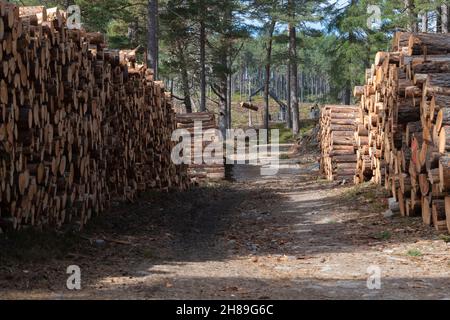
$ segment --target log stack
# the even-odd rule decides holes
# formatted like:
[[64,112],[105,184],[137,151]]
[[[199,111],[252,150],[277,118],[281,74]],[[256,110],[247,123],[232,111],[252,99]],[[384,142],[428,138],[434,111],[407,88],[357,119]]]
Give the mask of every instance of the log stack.
[[354,106],[349,106],[327,105],[321,110],[319,140],[321,143],[321,150],[322,154],[321,161],[321,172],[328,180],[332,181],[339,180],[348,182],[352,182],[354,178],[355,170],[357,163],[356,149],[358,142],[355,138],[354,132],[357,124],[356,120],[358,112],[358,107]]
[[[204,156],[210,153],[205,152],[212,142],[220,142],[216,120],[213,113],[203,112],[204,113],[176,114],[177,128],[180,129],[184,129],[188,131],[191,139],[191,157],[188,167],[189,176],[193,182],[199,183],[201,182],[216,181],[225,179],[225,167],[223,159],[218,163],[211,163]],[[212,154],[213,158],[216,155]]]
[[0,0],[0,67],[0,106],[1,110],[0,133],[0,195],[0,227],[19,229],[28,226],[49,226],[59,227],[66,223],[82,228],[91,217],[106,210],[112,200],[134,200],[140,192],[155,188],[166,190],[173,188],[183,189],[189,186],[186,168],[173,165],[170,158],[170,152],[173,146],[171,135],[176,126],[170,95],[165,92],[162,83],[154,81],[152,71],[124,58],[123,52],[107,49],[103,34],[67,29],[65,22],[65,13],[55,8],[49,10],[42,7],[19,7]]
[[371,166],[363,172],[359,166],[354,180],[358,183],[371,180],[384,185],[398,202],[402,216],[421,216],[425,224],[434,226],[438,231],[450,230],[450,87],[450,34],[417,34],[399,33],[394,37],[393,52],[379,52],[371,69],[367,70],[366,85],[355,89],[355,96],[362,98],[359,118],[362,124],[357,133],[369,133],[368,151],[364,148],[359,149],[359,156],[365,156]]

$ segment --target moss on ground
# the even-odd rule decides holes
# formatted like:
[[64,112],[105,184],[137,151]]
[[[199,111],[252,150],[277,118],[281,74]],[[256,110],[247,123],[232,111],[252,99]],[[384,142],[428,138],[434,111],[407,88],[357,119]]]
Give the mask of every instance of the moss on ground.
[[382,212],[387,209],[387,200],[386,200],[389,196],[385,189],[380,186],[370,183],[366,183],[358,185],[349,188],[342,196],[344,201],[352,203],[356,203],[360,206],[364,206],[365,208],[369,209],[374,212]]

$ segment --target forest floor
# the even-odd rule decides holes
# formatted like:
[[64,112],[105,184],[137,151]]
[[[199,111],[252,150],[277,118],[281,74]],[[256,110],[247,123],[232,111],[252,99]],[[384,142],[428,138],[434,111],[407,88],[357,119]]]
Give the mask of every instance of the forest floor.
[[[450,299],[450,238],[422,225],[420,219],[384,218],[386,196],[381,189],[367,185],[357,187],[345,186],[320,180],[316,155],[310,154],[283,160],[279,174],[272,177],[261,177],[259,167],[235,166],[233,170],[234,181],[195,189],[181,194],[150,194],[135,204],[115,208],[107,215],[97,218],[82,234],[72,235],[26,233],[11,237],[0,235],[0,299]],[[78,265],[81,269],[82,290],[69,292],[66,287],[66,268],[71,265]],[[381,270],[381,290],[371,290],[367,288],[368,270],[371,266]]]

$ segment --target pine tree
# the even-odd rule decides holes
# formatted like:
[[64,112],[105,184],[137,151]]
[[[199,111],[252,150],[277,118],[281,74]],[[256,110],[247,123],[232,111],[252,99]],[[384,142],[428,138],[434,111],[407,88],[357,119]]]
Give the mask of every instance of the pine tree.
[[159,42],[158,35],[159,31],[158,22],[158,18],[159,14],[158,9],[158,0],[148,0],[148,31],[147,29],[148,35],[148,64],[153,70],[155,79],[158,79],[158,64]]

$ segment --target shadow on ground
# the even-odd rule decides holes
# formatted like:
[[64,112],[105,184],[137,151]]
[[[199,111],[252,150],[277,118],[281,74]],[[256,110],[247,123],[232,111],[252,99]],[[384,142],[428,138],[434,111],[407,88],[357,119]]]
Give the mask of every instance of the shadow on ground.
[[[368,292],[364,283],[343,279],[332,279],[319,284],[312,278],[288,278],[283,281],[253,278],[248,276],[223,278],[219,277],[206,277],[184,278],[153,267],[164,265],[181,267],[188,264],[207,261],[224,262],[248,257],[287,256],[297,259],[329,253],[357,252],[373,242],[398,243],[413,243],[419,239],[435,239],[439,234],[421,225],[419,220],[396,219],[388,221],[380,215],[385,199],[371,188],[359,190],[318,181],[316,176],[299,172],[299,180],[280,185],[275,181],[255,185],[243,182],[196,188],[184,193],[150,193],[134,204],[115,208],[109,213],[96,218],[81,234],[66,234],[50,232],[38,233],[32,231],[11,235],[0,235],[0,298],[11,298],[28,291],[33,298],[47,297],[58,298],[58,293],[65,292],[67,265],[79,265],[83,271],[83,286],[98,289],[99,298],[108,298],[113,292],[123,294],[121,298],[233,298],[229,291],[236,291],[235,298],[277,298],[290,299],[339,298],[332,293],[334,284],[341,283],[347,299],[360,298],[363,293],[369,298],[389,298],[389,294]],[[103,291],[101,283],[106,278],[129,279],[144,279],[148,273],[173,279],[173,283],[131,284],[111,284]],[[423,289],[425,294],[428,285],[449,286],[448,278],[426,280]],[[412,279],[386,279],[386,286],[409,286]],[[416,293],[405,292],[404,298],[414,298]],[[81,292],[74,297],[97,297]],[[192,293],[192,283],[199,289]],[[177,291],[171,290],[172,286],[183,288]],[[410,231],[411,223],[418,232]],[[134,296],[136,290],[140,295]]]

